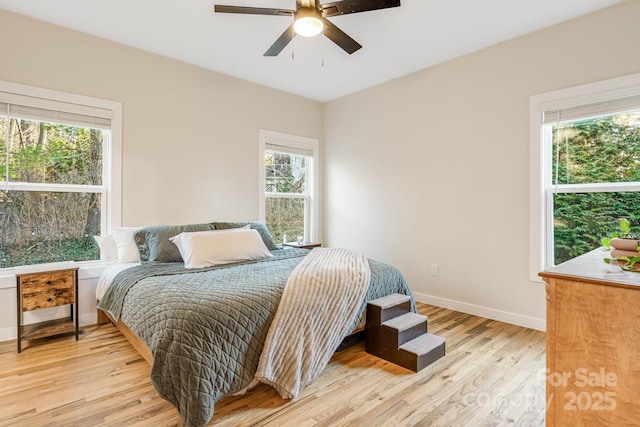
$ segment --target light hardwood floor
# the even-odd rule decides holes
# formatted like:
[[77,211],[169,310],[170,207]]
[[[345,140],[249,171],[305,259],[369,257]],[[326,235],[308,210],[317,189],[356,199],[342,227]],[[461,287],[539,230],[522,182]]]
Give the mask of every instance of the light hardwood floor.
[[[539,426],[544,424],[545,396],[545,334],[541,332],[418,303],[420,313],[429,315],[429,331],[447,338],[447,355],[417,374],[367,354],[362,343],[335,354],[325,371],[293,401],[282,400],[269,386],[261,385],[242,396],[230,397],[217,402],[211,426],[444,426]],[[85,327],[86,333],[77,342],[70,337],[27,348],[17,355],[15,341],[0,343],[0,426],[134,426],[181,426],[180,419],[172,406],[157,395],[149,380],[150,367],[112,325]]]

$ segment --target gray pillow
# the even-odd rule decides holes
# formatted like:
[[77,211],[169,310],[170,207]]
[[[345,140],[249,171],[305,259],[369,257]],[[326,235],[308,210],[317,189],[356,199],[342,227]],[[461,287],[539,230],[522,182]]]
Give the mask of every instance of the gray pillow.
[[168,239],[183,232],[210,231],[214,229],[211,224],[206,223],[204,224],[170,225],[150,226],[144,227],[134,233],[134,238],[140,254],[140,261],[145,262],[167,263],[170,262],[183,262],[178,247]]
[[258,222],[213,222],[211,224],[215,230],[223,230],[228,229],[239,228],[249,224],[251,229],[255,229],[260,235],[265,245],[269,251],[273,250],[278,249],[278,246],[267,227],[264,223]]

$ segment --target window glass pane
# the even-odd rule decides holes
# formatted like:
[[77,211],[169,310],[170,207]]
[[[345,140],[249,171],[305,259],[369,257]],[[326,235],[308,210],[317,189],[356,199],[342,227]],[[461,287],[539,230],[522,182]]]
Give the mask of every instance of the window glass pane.
[[[92,185],[102,185],[102,156],[103,134],[102,130],[56,124],[31,120],[12,119],[0,121],[1,138],[3,142],[8,134],[9,154],[9,180],[16,182],[67,184]],[[7,161],[3,154],[1,159]]]
[[[551,182],[555,183],[556,172],[559,184],[569,184],[640,181],[640,112],[634,112],[587,119],[560,124],[560,137],[558,141],[557,124],[552,124],[553,134],[552,163],[551,173],[552,177]],[[556,161],[559,165],[556,171]]]
[[22,265],[64,261],[82,261],[99,259],[99,251],[92,236],[100,234],[101,214],[101,195],[97,193],[31,192],[15,191],[0,191],[0,268]]
[[305,193],[306,177],[306,157],[301,155],[288,154],[271,151],[265,151],[265,192],[270,193],[296,193],[301,194]]
[[617,230],[619,219],[623,217],[628,218],[637,232],[640,222],[640,193],[634,192],[614,192],[610,193],[580,193],[554,194],[554,255],[555,265],[602,246],[599,240]]
[[305,202],[305,198],[267,197],[265,199],[265,221],[276,242],[282,242],[285,232],[288,241],[295,241],[298,236],[304,236],[304,222]]

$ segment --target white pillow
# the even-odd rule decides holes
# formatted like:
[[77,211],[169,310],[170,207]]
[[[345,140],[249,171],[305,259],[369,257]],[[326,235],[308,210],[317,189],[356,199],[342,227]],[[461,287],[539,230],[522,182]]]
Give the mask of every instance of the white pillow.
[[140,262],[140,256],[138,248],[133,237],[134,232],[140,228],[138,227],[117,227],[111,231],[117,247],[117,261],[120,263],[136,263]]
[[264,244],[262,239],[257,231],[252,229],[232,229],[228,230],[193,232],[184,232],[169,239],[177,246],[184,261],[185,267],[189,269],[221,265],[242,261],[263,259],[273,256]]
[[109,235],[103,236],[97,235],[93,237],[99,246],[100,254],[100,259],[109,263],[113,263],[118,261],[118,257],[117,246],[113,235]]

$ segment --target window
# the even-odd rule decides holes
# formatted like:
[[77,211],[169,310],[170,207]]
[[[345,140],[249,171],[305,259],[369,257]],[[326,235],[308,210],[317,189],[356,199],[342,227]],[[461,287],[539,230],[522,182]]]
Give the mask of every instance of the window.
[[24,265],[68,261],[89,261],[99,259],[99,251],[92,236],[103,234],[114,220],[119,224],[119,200],[120,104],[116,103],[4,82],[0,82],[0,269]]
[[626,216],[635,226],[640,225],[640,75],[626,77],[532,97],[531,101],[532,161],[532,217],[531,232],[532,274],[600,247],[600,239],[617,229],[618,219]]
[[317,215],[318,207],[316,194],[318,141],[314,139],[299,137],[261,130],[260,135],[261,171],[260,176],[261,183],[260,218],[268,227],[277,241],[295,241],[299,235],[306,241],[317,240]]

